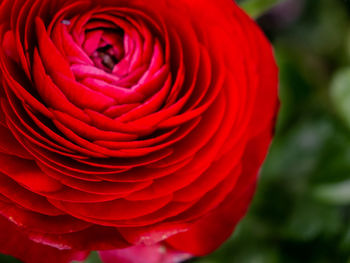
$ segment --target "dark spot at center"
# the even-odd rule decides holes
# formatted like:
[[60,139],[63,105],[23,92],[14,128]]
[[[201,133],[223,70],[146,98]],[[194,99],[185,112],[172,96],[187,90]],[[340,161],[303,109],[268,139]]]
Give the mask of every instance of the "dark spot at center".
[[101,47],[96,50],[97,54],[97,56],[101,59],[101,63],[106,67],[111,70],[113,70],[114,66],[119,62],[113,49],[113,46],[111,45],[107,45],[102,47]]

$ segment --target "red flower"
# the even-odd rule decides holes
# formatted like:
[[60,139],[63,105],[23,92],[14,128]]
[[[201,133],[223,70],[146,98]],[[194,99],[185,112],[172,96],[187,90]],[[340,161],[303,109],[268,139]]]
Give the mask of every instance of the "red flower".
[[216,249],[231,233],[236,224],[245,213],[254,191],[257,172],[264,158],[271,139],[277,103],[277,71],[270,45],[255,24],[230,0],[2,0],[0,4],[0,72],[1,76],[0,149],[0,252],[13,255],[29,263],[68,262],[73,259],[82,259],[89,251],[120,249],[115,252],[102,252],[102,257],[108,262],[171,262],[182,260],[190,255],[204,255]]

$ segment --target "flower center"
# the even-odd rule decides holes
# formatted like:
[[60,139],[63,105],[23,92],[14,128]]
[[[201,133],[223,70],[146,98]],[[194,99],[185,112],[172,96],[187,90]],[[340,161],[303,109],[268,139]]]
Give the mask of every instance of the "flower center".
[[114,67],[119,61],[118,57],[114,50],[112,45],[107,44],[107,45],[98,48],[93,54],[93,59],[96,65],[100,67],[101,67],[101,65],[109,70],[111,70],[112,71]]
[[98,44],[94,47],[92,52],[90,53],[90,57],[94,63],[96,67],[100,68],[103,70],[111,73],[114,69],[117,64],[123,59],[125,53],[124,46],[124,37],[123,32],[119,32],[115,30],[103,30],[103,34],[99,35]]

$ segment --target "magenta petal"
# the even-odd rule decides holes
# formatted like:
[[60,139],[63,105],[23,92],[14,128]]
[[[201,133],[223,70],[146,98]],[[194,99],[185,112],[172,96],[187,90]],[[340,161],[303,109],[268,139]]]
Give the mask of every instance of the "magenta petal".
[[104,263],[118,263],[116,262],[125,263],[174,263],[181,262],[192,257],[190,254],[181,252],[168,248],[161,244],[155,244],[157,245],[149,246],[140,245],[122,249],[113,250],[105,251],[100,251],[100,257]]

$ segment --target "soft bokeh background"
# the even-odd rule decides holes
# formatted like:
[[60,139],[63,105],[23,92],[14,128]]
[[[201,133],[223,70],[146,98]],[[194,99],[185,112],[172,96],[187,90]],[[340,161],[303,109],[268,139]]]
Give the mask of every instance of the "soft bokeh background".
[[[350,0],[240,0],[239,2],[258,22],[274,45],[276,57],[280,68],[280,96],[282,104],[274,141],[262,171],[256,195],[247,215],[239,225],[234,235],[218,251],[207,257],[189,261],[196,263],[350,263]],[[0,263],[19,262],[12,258],[0,255]],[[97,254],[92,254],[87,263],[99,263]]]

